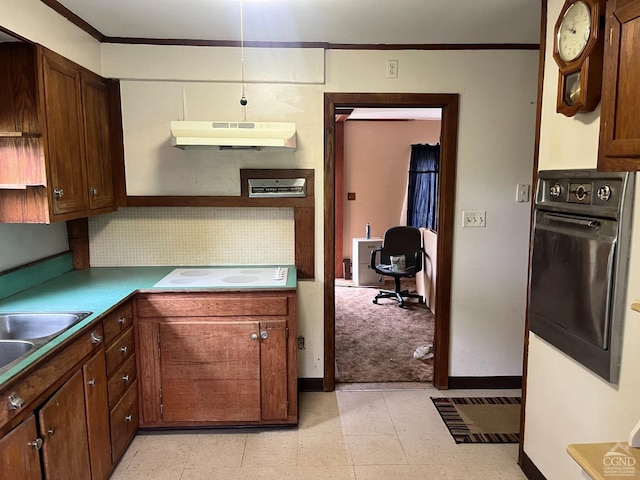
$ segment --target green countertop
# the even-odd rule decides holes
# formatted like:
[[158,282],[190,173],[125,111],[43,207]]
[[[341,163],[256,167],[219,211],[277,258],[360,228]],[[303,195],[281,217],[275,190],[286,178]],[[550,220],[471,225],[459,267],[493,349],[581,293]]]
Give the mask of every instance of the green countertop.
[[[289,269],[286,286],[272,287],[244,287],[239,286],[214,288],[188,287],[154,288],[156,283],[176,268],[200,268],[191,266],[173,267],[95,267],[84,270],[73,270],[39,284],[26,289],[0,300],[0,313],[21,312],[59,312],[92,311],[92,314],[29,355],[0,375],[0,386],[8,382],[30,365],[109,311],[115,306],[138,291],[219,291],[296,289],[297,273],[294,265],[283,265]],[[218,268],[239,268],[236,266],[214,266]],[[260,268],[271,267],[260,264]],[[248,269],[253,266],[241,266]]]

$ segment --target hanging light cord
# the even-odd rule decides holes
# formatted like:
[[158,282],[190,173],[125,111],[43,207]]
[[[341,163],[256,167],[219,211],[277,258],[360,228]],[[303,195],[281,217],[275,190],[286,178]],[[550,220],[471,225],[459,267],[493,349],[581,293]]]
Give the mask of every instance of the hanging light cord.
[[246,122],[247,112],[246,106],[248,102],[245,96],[245,87],[244,64],[244,32],[243,9],[243,2],[244,1],[240,0],[240,31],[241,43],[241,73],[242,91],[242,95],[240,101],[243,108],[243,121]]

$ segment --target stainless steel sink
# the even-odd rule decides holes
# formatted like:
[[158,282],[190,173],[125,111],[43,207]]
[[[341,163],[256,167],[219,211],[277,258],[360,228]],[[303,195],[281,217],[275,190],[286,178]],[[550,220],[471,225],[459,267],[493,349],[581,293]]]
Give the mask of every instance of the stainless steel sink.
[[20,360],[44,345],[55,337],[90,315],[93,312],[86,312],[42,313],[0,313],[0,374],[7,370]]
[[33,342],[22,340],[0,340],[0,368],[18,359],[35,348],[35,346]]
[[12,313],[0,314],[0,340],[24,340],[48,337],[62,332],[88,316],[91,312],[73,312],[71,313]]

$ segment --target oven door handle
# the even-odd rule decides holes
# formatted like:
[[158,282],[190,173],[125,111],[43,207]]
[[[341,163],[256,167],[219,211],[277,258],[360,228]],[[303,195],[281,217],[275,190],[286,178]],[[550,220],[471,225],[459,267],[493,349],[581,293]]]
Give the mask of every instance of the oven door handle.
[[600,225],[600,223],[598,220],[594,220],[582,219],[553,214],[547,214],[544,214],[544,217],[550,220],[559,222],[564,223],[583,226],[592,227],[596,227]]

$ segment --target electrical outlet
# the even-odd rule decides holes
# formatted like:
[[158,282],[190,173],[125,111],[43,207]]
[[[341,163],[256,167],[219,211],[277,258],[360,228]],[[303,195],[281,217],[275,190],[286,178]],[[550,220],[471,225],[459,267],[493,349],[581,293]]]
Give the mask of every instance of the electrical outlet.
[[463,211],[463,227],[485,227],[486,211]]
[[305,349],[305,338],[302,336],[298,336],[297,339],[297,348],[300,349]]
[[387,60],[387,75],[386,73],[387,78],[398,78],[398,60]]
[[530,189],[530,185],[526,184],[517,184],[517,188],[516,199],[517,202],[529,202]]

